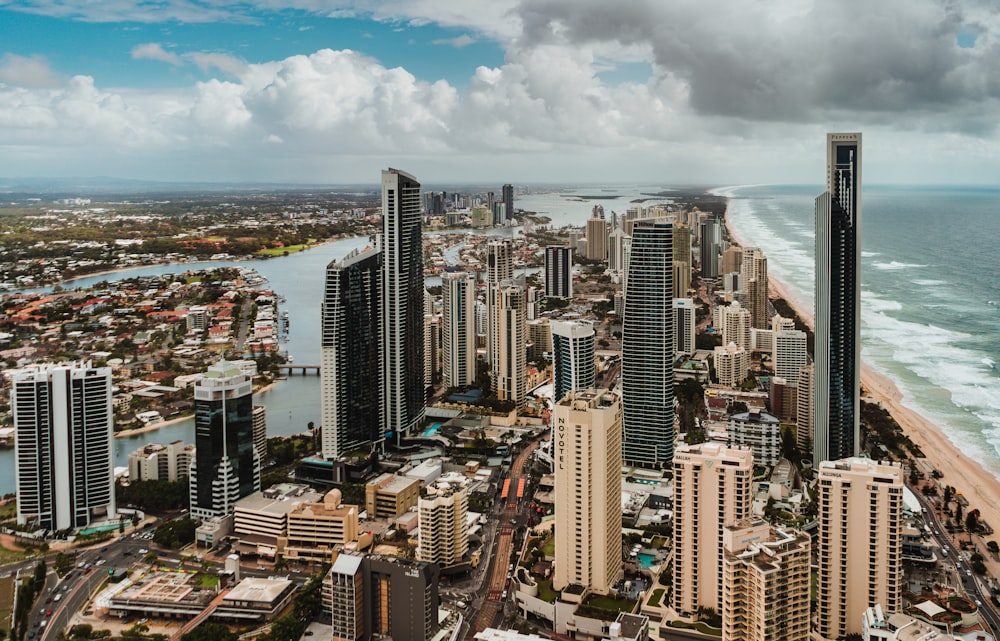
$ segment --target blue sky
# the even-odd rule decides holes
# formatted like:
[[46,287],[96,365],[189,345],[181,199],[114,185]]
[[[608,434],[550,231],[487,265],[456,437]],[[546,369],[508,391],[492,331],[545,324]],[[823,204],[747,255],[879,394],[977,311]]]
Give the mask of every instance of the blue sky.
[[1000,162],[996,113],[1000,113],[998,10],[985,0],[884,0],[878,3],[777,0],[768,3],[635,0],[624,4],[595,0],[169,0],[136,3],[126,0],[0,0],[0,177],[94,176],[187,181],[372,182],[384,165],[402,166],[427,182],[621,181],[691,183],[814,183],[822,174],[824,133],[836,130],[865,132],[866,179],[877,182],[996,183]]

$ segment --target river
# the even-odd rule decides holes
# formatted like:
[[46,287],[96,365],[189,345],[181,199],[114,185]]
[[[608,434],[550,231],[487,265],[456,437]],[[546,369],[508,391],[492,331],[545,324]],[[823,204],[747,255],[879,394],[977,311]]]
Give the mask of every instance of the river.
[[[323,294],[325,270],[329,263],[340,259],[354,249],[363,247],[369,243],[367,235],[333,241],[312,249],[282,257],[234,261],[213,261],[140,267],[97,276],[87,276],[60,283],[65,290],[89,288],[100,282],[228,266],[252,268],[269,281],[261,289],[270,289],[287,300],[281,306],[289,315],[288,342],[283,345],[295,364],[319,364],[320,304]],[[267,436],[286,436],[306,431],[308,423],[320,424],[319,376],[292,374],[265,392],[255,395],[255,402],[267,408]],[[129,454],[149,443],[167,443],[177,440],[194,443],[194,418],[156,430],[115,440],[115,466],[127,467]],[[457,265],[460,251],[466,243],[462,237],[473,234],[512,236],[520,234],[520,227],[458,232],[451,231],[429,232],[429,234],[453,234],[460,238],[446,250],[446,261]],[[0,450],[0,494],[15,492],[14,450]],[[440,285],[440,276],[427,276],[427,286]],[[539,268],[517,270],[525,274],[537,272]],[[51,291],[52,288],[40,288],[27,291]]]

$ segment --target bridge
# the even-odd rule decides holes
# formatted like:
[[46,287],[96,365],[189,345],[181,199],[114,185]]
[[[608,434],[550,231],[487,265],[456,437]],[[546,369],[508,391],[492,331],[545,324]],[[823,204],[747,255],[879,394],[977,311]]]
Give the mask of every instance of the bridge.
[[320,375],[320,364],[283,364],[278,367],[279,372],[282,372],[289,375],[300,373],[303,375]]

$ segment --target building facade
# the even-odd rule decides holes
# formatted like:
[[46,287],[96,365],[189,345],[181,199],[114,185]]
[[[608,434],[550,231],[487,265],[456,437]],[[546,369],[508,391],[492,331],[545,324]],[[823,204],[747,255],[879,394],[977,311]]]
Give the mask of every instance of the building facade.
[[805,641],[809,638],[810,620],[810,537],[802,532],[776,529],[763,521],[742,521],[723,528],[723,577],[722,638],[728,640],[753,641]]
[[161,480],[174,481],[187,476],[191,462],[195,457],[195,445],[186,445],[179,439],[166,445],[160,444],[148,444],[131,453],[128,460],[129,474],[129,481]]
[[511,280],[497,284],[492,290],[493,295],[492,306],[496,317],[495,334],[491,351],[492,363],[492,380],[493,390],[498,399],[512,402],[518,407],[522,406],[526,399],[526,356],[527,322],[525,307],[525,289]]
[[746,294],[747,308],[751,315],[751,327],[761,329],[767,329],[771,327],[768,295],[767,262],[766,256],[758,247],[743,248],[740,282]]
[[903,470],[899,463],[883,463],[869,459],[853,457],[836,461],[822,461],[818,468],[818,559],[819,565],[817,630],[826,639],[836,639],[861,631],[862,616],[867,608],[879,605],[891,612],[902,611],[903,572],[902,556]]
[[861,188],[861,133],[832,133],[827,135],[826,191],[816,198],[815,268],[814,439],[812,450],[814,465],[825,460],[833,460],[856,455],[860,446],[860,397],[861,229],[862,225]]
[[116,511],[114,487],[113,446],[112,375],[109,367],[92,367],[90,363],[40,364],[11,373],[11,404],[15,433],[15,483],[17,498],[17,523],[33,524],[42,529],[59,530],[81,528],[96,520],[113,517]]
[[792,385],[797,385],[800,369],[806,365],[808,359],[807,352],[807,336],[805,332],[798,330],[782,330],[774,333],[774,358],[773,362],[775,375],[783,378]]
[[320,383],[321,399],[322,452],[325,459],[336,459],[353,450],[371,450],[381,439],[383,422],[382,365],[382,253],[376,237],[376,244],[364,250],[353,251],[340,261],[331,262],[327,267],[323,301],[321,307]]
[[586,239],[586,252],[585,257],[589,260],[596,260],[605,261],[608,255],[607,250],[608,224],[603,215],[603,207],[599,210],[595,209],[594,214],[586,223],[585,233]]
[[260,489],[261,473],[261,461],[253,440],[253,402],[251,381],[235,364],[223,361],[209,367],[205,376],[194,384],[196,457],[189,470],[190,502],[190,513],[192,517],[204,520],[212,517],[231,514],[238,500]]
[[709,607],[721,612],[723,604],[723,533],[725,527],[749,518],[751,513],[753,457],[749,450],[730,448],[722,444],[709,442],[696,445],[680,445],[674,456],[674,529],[673,608],[685,616],[696,613],[699,607]]
[[573,251],[570,246],[547,246],[544,253],[545,273],[545,289],[546,297],[553,298],[572,298],[573,294],[572,281]]
[[420,183],[411,175],[396,169],[382,171],[383,280],[382,295],[382,350],[383,437],[399,439],[422,425],[425,409],[424,350],[424,284],[421,226],[422,221]]
[[753,455],[754,464],[774,467],[782,457],[782,448],[781,425],[779,419],[771,414],[762,411],[757,408],[746,412],[737,413],[730,416],[727,432],[729,446],[750,449]]
[[709,279],[713,279],[719,277],[719,259],[721,247],[721,231],[719,221],[716,217],[712,216],[700,224],[700,261],[701,277]]
[[580,585],[597,594],[608,594],[623,572],[621,536],[621,461],[622,410],[620,397],[607,389],[591,389],[570,392],[555,404],[553,429],[555,481],[555,528],[560,535],[556,537],[553,589],[561,590],[572,584]]
[[590,388],[594,386],[596,373],[595,362],[595,331],[592,323],[588,321],[572,320],[570,321],[550,321],[554,374],[553,372],[554,400],[559,401],[570,391]]
[[467,272],[445,272],[442,276],[442,325],[443,383],[445,387],[465,387],[473,384],[476,377],[475,285],[475,274]]
[[695,350],[696,322],[696,313],[694,301],[689,298],[674,298],[672,302],[674,329],[674,353],[693,354]]
[[625,464],[660,469],[668,468],[671,464],[675,436],[674,423],[673,362],[674,331],[672,309],[672,224],[663,222],[639,220],[635,223],[626,279],[622,339],[622,360],[624,445],[623,454]]
[[419,561],[436,564],[441,569],[455,567],[467,562],[466,556],[469,549],[469,537],[467,517],[468,511],[468,495],[463,489],[450,487],[442,488],[430,487],[428,496],[420,498],[418,505],[420,535],[415,557]]
[[750,360],[748,352],[734,343],[730,343],[725,346],[716,346],[713,351],[713,361],[719,384],[729,387],[737,387],[746,379],[749,369]]

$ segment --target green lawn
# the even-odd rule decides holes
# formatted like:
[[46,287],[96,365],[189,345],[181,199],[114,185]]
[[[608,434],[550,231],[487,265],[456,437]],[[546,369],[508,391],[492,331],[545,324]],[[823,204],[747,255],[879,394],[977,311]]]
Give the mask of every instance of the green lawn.
[[258,255],[274,256],[282,256],[286,254],[293,254],[307,249],[311,246],[307,244],[299,244],[297,245],[291,245],[283,247],[262,249],[257,252]]
[[658,588],[653,591],[648,603],[649,607],[659,607],[662,596],[666,589]]
[[555,537],[550,537],[541,548],[546,557],[554,557],[555,553]]
[[212,588],[218,586],[220,582],[220,577],[208,574],[200,573],[196,577],[198,586],[202,588]]
[[631,612],[635,606],[635,601],[623,598],[617,598],[609,596],[600,596],[594,595],[586,601],[586,605],[592,608],[614,612]]
[[16,517],[16,501],[12,500],[0,505],[0,521],[5,521]]
[[558,593],[553,588],[550,580],[541,579],[537,577],[533,577],[536,581],[538,585],[538,598],[539,598],[549,603],[554,603],[558,596]]

